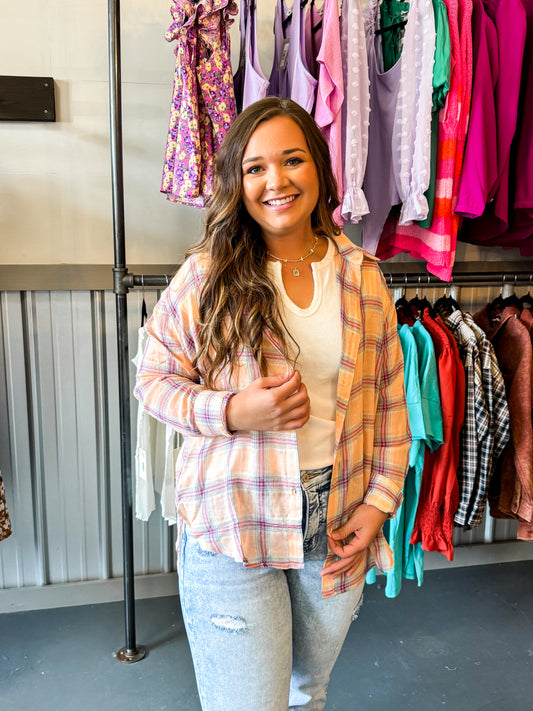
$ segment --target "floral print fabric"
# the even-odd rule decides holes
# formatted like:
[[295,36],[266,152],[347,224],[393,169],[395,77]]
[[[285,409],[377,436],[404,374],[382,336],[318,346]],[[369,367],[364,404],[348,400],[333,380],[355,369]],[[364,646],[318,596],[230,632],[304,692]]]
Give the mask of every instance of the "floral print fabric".
[[11,524],[7,508],[4,487],[2,476],[0,471],[0,541],[8,537],[12,532],[11,528]]
[[173,21],[165,35],[167,41],[178,41],[175,50],[176,60],[170,117],[161,189],[170,201],[203,208],[213,191],[213,156],[236,115],[236,108],[230,54],[229,28],[233,21],[232,15],[237,15],[237,5],[231,0],[204,0],[197,5],[191,0],[173,0],[171,11]]

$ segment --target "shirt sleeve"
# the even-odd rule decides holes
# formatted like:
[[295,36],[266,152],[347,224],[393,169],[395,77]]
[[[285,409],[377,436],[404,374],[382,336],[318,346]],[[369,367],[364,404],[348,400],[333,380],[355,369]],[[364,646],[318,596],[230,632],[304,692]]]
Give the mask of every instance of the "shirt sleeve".
[[375,421],[372,471],[368,487],[364,499],[364,503],[371,505],[393,517],[403,499],[402,490],[408,466],[411,437],[409,426],[404,381],[404,366],[400,340],[398,335],[396,315],[394,304],[390,298],[386,306],[383,344],[379,366],[379,386]]
[[226,422],[226,406],[233,392],[210,390],[203,385],[199,374],[193,367],[192,363],[197,347],[197,334],[198,312],[196,293],[198,289],[195,277],[187,262],[163,293],[146,325],[148,337],[137,371],[134,395],[153,417],[171,426],[184,435],[215,437],[220,436],[231,437],[232,433],[228,430]]

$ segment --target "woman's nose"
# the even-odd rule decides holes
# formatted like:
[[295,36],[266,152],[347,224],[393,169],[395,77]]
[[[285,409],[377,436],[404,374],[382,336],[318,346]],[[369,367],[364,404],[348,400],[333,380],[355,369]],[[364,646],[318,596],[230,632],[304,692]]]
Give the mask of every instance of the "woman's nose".
[[266,184],[267,189],[272,190],[278,190],[286,184],[286,176],[284,171],[282,167],[272,167],[268,172]]

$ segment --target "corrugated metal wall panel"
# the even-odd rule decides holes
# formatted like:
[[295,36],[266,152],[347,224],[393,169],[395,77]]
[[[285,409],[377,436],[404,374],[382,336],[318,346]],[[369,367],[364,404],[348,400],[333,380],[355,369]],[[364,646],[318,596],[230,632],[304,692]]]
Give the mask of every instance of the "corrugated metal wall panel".
[[[0,544],[0,589],[92,580],[104,580],[122,575],[122,538],[120,450],[115,296],[109,291],[40,291],[32,292],[0,292],[0,468],[3,473],[14,534]],[[134,555],[136,575],[175,571],[174,541],[175,531],[155,511],[147,524],[134,520]],[[515,539],[516,522],[488,519],[485,524],[469,531],[455,531],[456,546]],[[500,292],[499,287],[452,288],[452,294],[465,309],[474,312]],[[143,290],[138,290],[128,297],[130,362],[136,352]],[[148,289],[144,294],[149,314],[158,298],[158,292]],[[443,294],[443,288],[428,288],[427,297],[432,303]],[[136,432],[136,401],[132,398],[132,443]],[[132,363],[129,382],[133,385],[136,371]],[[416,289],[408,288],[406,298],[414,297]],[[394,289],[395,299],[404,289]],[[421,294],[427,293],[423,285],[418,288]]]
[[[122,575],[122,531],[120,449],[115,299],[111,292],[104,291],[0,292],[1,327],[0,332],[0,460],[14,533],[0,545],[0,588],[10,588],[104,579]],[[175,571],[174,532],[155,511],[148,523],[134,521],[135,574]],[[130,300],[129,330],[135,349],[140,318],[140,304],[133,295]],[[135,435],[136,401],[132,398],[132,442]],[[151,310],[157,299],[157,292],[145,294]],[[131,382],[136,374],[132,365]]]

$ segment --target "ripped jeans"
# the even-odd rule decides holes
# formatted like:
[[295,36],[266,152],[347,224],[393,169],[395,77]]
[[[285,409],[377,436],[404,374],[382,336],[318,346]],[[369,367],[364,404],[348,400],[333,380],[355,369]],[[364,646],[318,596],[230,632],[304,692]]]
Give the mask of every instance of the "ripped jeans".
[[247,568],[228,557],[203,551],[193,537],[184,532],[179,566],[179,591],[184,621],[191,650],[202,711],[321,711],[325,708],[327,687],[332,670],[352,621],[356,616],[362,600],[363,582],[356,588],[329,598],[322,598],[320,572],[327,552],[326,513],[332,467],[302,472],[304,548],[305,567],[301,569]]

